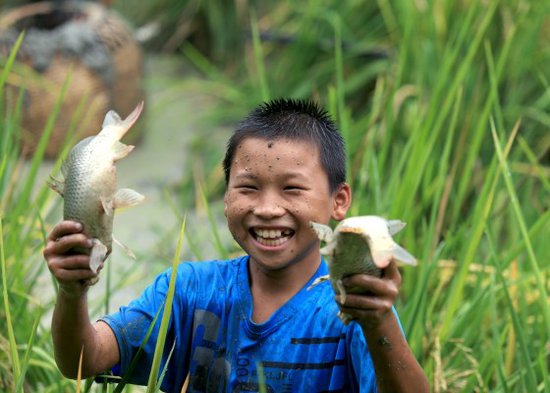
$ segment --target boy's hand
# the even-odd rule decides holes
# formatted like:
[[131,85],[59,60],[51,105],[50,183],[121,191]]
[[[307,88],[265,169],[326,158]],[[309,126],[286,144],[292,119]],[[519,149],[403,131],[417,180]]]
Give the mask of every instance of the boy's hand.
[[380,278],[365,274],[357,274],[347,277],[342,280],[345,287],[354,289],[354,291],[360,293],[347,294],[345,304],[341,304],[341,298],[337,295],[336,300],[342,312],[350,315],[359,322],[362,327],[369,328],[378,327],[390,319],[394,318],[392,306],[399,293],[399,289],[401,284],[401,277],[396,263],[393,259],[388,266],[384,269]]
[[[85,250],[91,249],[92,245],[92,240],[82,233],[83,229],[82,224],[72,221],[62,221],[54,227],[47,239],[46,245],[43,251],[44,258],[46,259],[49,269],[56,279],[59,285],[59,289],[67,296],[75,298],[79,297],[86,293],[90,285],[97,279],[97,275],[92,272],[89,267],[89,256],[85,253],[78,253],[74,251],[76,247]],[[103,266],[99,266],[98,272]]]
[[341,310],[350,315],[360,324],[374,364],[378,385],[378,392],[430,392],[429,382],[407,343],[399,325],[398,320],[393,311],[392,306],[399,293],[401,278],[396,262],[392,260],[388,266],[384,269],[380,278],[363,274],[358,274],[342,279],[345,287],[352,287],[360,293],[354,294],[347,294],[345,305],[339,304]]

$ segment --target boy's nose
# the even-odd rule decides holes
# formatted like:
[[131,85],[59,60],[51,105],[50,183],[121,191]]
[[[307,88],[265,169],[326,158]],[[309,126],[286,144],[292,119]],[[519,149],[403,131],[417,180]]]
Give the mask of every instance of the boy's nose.
[[265,218],[269,218],[278,217],[284,215],[285,210],[283,206],[278,199],[271,196],[265,196],[260,199],[254,208],[254,214],[260,217]]

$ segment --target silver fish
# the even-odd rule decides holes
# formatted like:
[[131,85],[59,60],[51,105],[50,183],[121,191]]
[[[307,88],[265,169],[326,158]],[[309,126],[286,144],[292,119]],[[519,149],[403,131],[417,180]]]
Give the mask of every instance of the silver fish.
[[[344,219],[332,230],[329,226],[313,222],[309,222],[311,227],[321,240],[325,242],[325,246],[320,250],[322,255],[325,255],[329,266],[329,275],[320,277],[313,282],[310,288],[324,281],[330,280],[334,291],[342,297],[342,303],[345,303],[347,293],[354,293],[354,289],[346,290],[342,282],[343,278],[350,275],[361,273],[380,277],[383,269],[387,267],[388,261],[387,256],[392,256],[396,261],[410,265],[416,265],[416,259],[393,240],[392,235],[404,228],[405,224],[398,220],[389,220],[376,216],[358,216]],[[339,312],[339,316],[346,325],[351,321],[351,316]]]
[[[115,209],[137,205],[144,200],[144,196],[131,189],[122,189],[116,190],[116,171],[115,162],[125,157],[133,150],[135,146],[123,144],[120,140],[137,120],[143,108],[142,101],[126,119],[122,120],[116,112],[110,111],[106,114],[101,131],[95,136],[91,136],[82,140],[73,147],[61,168],[62,178],[57,179],[52,176],[48,185],[64,198],[64,204],[63,213],[64,219],[80,222],[83,226],[83,232],[92,238],[93,246],[90,252],[90,268],[95,274],[106,256],[111,252],[113,241],[120,245],[129,255],[134,256],[129,249],[113,238],[112,233],[114,215]],[[86,250],[75,250],[81,252]]]

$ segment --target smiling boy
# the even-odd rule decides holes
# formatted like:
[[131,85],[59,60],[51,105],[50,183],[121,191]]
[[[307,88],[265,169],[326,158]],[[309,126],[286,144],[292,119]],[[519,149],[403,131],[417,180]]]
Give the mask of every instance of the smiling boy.
[[[266,392],[355,392],[425,392],[429,390],[426,378],[407,344],[392,306],[399,292],[400,274],[393,260],[381,278],[364,275],[354,275],[344,280],[344,285],[364,287],[364,294],[348,295],[345,306],[336,303],[331,286],[327,283],[307,289],[316,278],[329,272],[319,252],[319,240],[309,226],[310,221],[323,223],[344,218],[351,202],[351,190],[345,179],[345,152],[343,139],[327,114],[311,102],[284,99],[262,104],[244,119],[230,139],[224,162],[226,179],[225,210],[229,231],[247,255],[227,261],[211,261],[180,264],[177,270],[176,292],[168,334],[166,355],[174,346],[162,387],[169,392],[180,392],[188,375],[188,392],[259,392],[262,376]],[[53,228],[43,253],[60,287],[52,324],[56,361],[64,375],[75,378],[80,350],[84,346],[83,373],[92,376],[114,368],[116,373],[124,374],[137,353],[151,323],[165,299],[171,271],[159,275],[140,297],[125,307],[93,324],[89,321],[86,297],[89,280],[96,276],[88,269],[88,255],[71,255],[72,247],[92,245],[77,223],[65,221]],[[154,350],[158,324],[137,362],[129,381],[138,384],[146,384]],[[338,307],[356,319],[346,327],[337,317]]]

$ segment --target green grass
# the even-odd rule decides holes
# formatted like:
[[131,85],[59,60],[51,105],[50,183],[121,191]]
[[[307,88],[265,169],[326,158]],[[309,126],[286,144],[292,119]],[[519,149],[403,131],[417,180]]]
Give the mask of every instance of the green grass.
[[[375,214],[408,222],[397,239],[420,260],[417,268],[404,267],[401,296],[397,305],[409,343],[429,378],[434,392],[550,392],[548,367],[550,334],[550,248],[547,240],[550,229],[550,136],[550,41],[550,4],[545,1],[406,1],[348,2],[311,0],[300,4],[291,1],[250,3],[252,10],[233,7],[224,21],[212,2],[165,2],[168,8],[135,8],[136,24],[152,14],[177,20],[184,12],[200,16],[200,22],[210,33],[209,52],[194,40],[179,43],[177,55],[193,63],[204,78],[195,88],[216,100],[215,109],[204,113],[205,123],[194,145],[176,195],[169,200],[178,216],[197,209],[209,224],[215,250],[222,258],[235,252],[238,247],[223,245],[215,215],[223,194],[222,156],[225,143],[216,134],[221,124],[228,128],[261,100],[281,96],[312,97],[327,107],[338,123],[347,142],[349,179],[355,194],[350,215]],[[0,128],[0,177],[2,296],[0,315],[0,390],[24,386],[45,391],[75,391],[76,383],[62,379],[53,362],[48,323],[42,322],[54,300],[39,301],[26,292],[45,271],[41,253],[46,233],[59,218],[52,215],[56,201],[36,173],[43,157],[40,147],[23,178],[17,137],[25,96],[11,93],[15,110],[5,111]],[[17,71],[11,59],[1,60],[0,105],[5,104],[7,75]],[[189,250],[183,259],[200,258],[201,246],[193,233],[185,232]],[[60,108],[58,104],[44,128],[43,147]],[[112,282],[105,296],[105,309],[120,286]],[[190,88],[186,81],[173,81],[171,91]],[[160,362],[151,381],[163,376]],[[236,47],[226,44],[246,34]],[[88,381],[88,391],[104,391]],[[132,7],[130,2],[117,5],[122,11]],[[121,382],[117,391],[133,389]],[[216,141],[206,145],[201,140]]]

